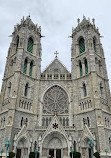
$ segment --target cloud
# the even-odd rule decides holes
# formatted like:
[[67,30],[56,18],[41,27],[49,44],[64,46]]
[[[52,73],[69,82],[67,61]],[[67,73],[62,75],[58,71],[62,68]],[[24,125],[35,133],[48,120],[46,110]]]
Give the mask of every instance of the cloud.
[[[4,66],[6,62],[7,51],[11,41],[11,38],[7,37],[13,32],[13,29],[15,24],[20,22],[21,18],[24,16],[26,17],[30,13],[32,21],[42,27],[42,33],[46,37],[41,39],[42,45],[42,69],[43,69],[53,60],[54,56],[54,52],[57,50],[59,53],[59,57],[61,61],[65,64],[67,68],[71,70],[71,39],[67,36],[71,35],[72,27],[76,27],[77,23],[77,18],[83,19],[82,18],[84,13],[84,15],[88,18],[89,16],[92,20],[93,16],[96,20],[96,24],[100,29],[101,34],[105,37],[101,40],[103,44],[105,52],[107,68],[108,68],[108,74],[110,81],[110,88],[111,86],[111,74],[110,72],[111,50],[110,46],[111,36],[110,30],[111,26],[111,19],[110,21],[109,16],[111,13],[110,7],[111,5],[111,1],[107,0],[107,4],[105,0],[95,0],[91,1],[87,0],[82,1],[68,0],[31,0],[33,1],[27,0],[11,0],[9,1],[5,0],[1,0],[0,7],[0,14],[1,12],[0,21],[1,30],[0,33],[0,52],[1,56],[0,57],[0,65],[1,63],[0,72],[0,79],[3,78]],[[1,84],[1,79],[0,81],[0,86]]]

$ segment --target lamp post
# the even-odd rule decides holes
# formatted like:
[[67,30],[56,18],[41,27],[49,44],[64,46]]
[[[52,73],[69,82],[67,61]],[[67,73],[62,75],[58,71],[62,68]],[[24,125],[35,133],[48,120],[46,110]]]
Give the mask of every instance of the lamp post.
[[2,158],[3,148],[0,152],[1,152],[1,158]]
[[72,158],[73,158],[73,155],[74,151],[73,146],[71,150],[72,156]]
[[8,149],[11,143],[9,140],[9,137],[8,140],[5,144],[6,150],[6,158],[7,158]]
[[37,158],[38,149],[35,149],[35,158]]
[[89,143],[88,141],[89,146],[91,149],[91,158],[93,158],[93,151],[94,143],[90,137]]
[[106,158],[107,158],[108,149],[105,149],[106,154]]

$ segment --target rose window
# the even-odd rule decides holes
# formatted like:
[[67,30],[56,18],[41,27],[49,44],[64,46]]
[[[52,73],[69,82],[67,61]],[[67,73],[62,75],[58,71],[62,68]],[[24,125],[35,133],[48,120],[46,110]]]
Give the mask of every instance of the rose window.
[[54,86],[50,88],[45,94],[43,100],[43,113],[48,113],[52,114],[56,112],[56,113],[60,114],[64,113],[68,113],[68,97],[66,93],[61,87],[58,86]]

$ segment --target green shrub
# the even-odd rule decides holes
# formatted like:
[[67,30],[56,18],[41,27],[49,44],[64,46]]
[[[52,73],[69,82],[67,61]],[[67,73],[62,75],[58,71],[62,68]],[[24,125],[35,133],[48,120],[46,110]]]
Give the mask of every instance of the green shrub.
[[13,152],[9,152],[9,158],[13,158],[15,155],[15,153]]
[[96,152],[93,154],[96,158],[100,158],[100,154],[97,152]]
[[[35,158],[35,152],[30,152],[29,157],[30,158]],[[37,158],[39,158],[39,151],[37,154]]]
[[30,158],[35,158],[35,153],[34,152],[30,152],[29,157]]
[[[73,158],[81,158],[81,153],[79,152],[74,152],[73,154]],[[72,158],[72,153],[70,151],[70,157]]]

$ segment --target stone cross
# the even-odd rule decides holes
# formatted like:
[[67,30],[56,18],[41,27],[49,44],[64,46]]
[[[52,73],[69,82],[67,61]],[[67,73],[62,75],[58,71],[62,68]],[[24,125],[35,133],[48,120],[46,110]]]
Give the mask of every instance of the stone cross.
[[59,53],[57,51],[53,54],[57,54],[56,55],[56,58]]

